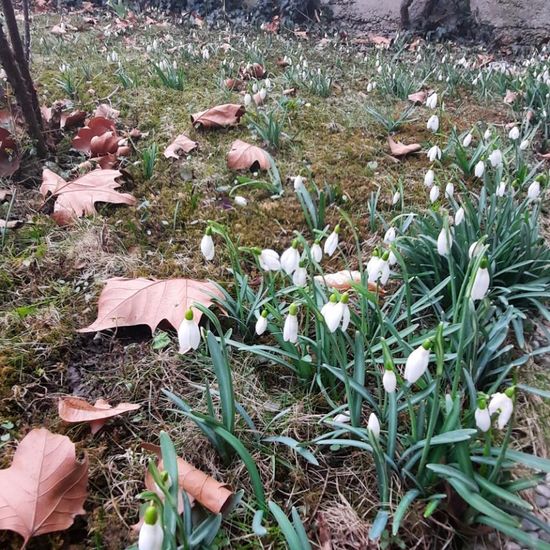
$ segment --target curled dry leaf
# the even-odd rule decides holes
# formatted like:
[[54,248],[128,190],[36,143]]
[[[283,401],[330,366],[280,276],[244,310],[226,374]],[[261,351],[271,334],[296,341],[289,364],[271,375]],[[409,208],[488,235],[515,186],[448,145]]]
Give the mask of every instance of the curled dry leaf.
[[0,203],[5,201],[10,197],[13,195],[13,191],[9,189],[0,189]]
[[104,103],[99,105],[94,112],[94,117],[102,117],[113,121],[117,120],[121,112],[113,108],[109,105]]
[[[78,331],[87,332],[99,331],[110,328],[141,325],[148,325],[153,332],[161,322],[165,320],[174,328],[178,329],[184,318],[186,311],[195,303],[199,303],[206,307],[211,307],[214,297],[222,300],[223,296],[214,284],[210,282],[183,278],[176,279],[160,280],[141,278],[134,279],[122,278],[112,278],[107,280],[99,298],[97,319],[89,326]],[[199,322],[202,314],[199,309],[194,308],[194,321]]]
[[252,63],[254,64],[249,64],[245,66],[241,66],[239,70],[239,75],[243,80],[258,79],[263,79],[267,73],[263,65],[259,63]]
[[243,80],[232,78],[227,78],[224,83],[226,88],[233,91],[239,91],[243,88],[244,84]]
[[399,142],[394,141],[391,136],[388,136],[388,142],[390,149],[392,155],[396,157],[404,156],[421,150],[421,144],[410,144],[406,145]]
[[237,104],[223,104],[211,108],[205,111],[193,114],[191,117],[192,124],[197,128],[201,127],[206,128],[217,128],[231,126],[238,124],[241,118],[245,114],[245,110],[244,106]]
[[43,119],[47,124],[50,130],[67,129],[75,128],[83,125],[86,118],[86,112],[81,110],[69,110],[71,103],[65,100],[53,102],[52,107],[41,107],[41,112]]
[[0,177],[8,177],[14,174],[18,169],[20,165],[20,153],[14,138],[10,132],[4,128],[0,128]]
[[0,232],[5,229],[16,229],[22,226],[25,223],[21,220],[9,220],[7,221],[3,219],[0,219]]
[[281,68],[285,68],[289,66],[290,64],[288,61],[283,58],[279,57],[276,61],[276,65]]
[[[178,456],[177,460],[178,474],[178,483],[180,488],[187,492],[192,502],[197,501],[205,508],[215,514],[222,513],[228,508],[231,503],[233,495],[229,485],[217,481]],[[141,445],[146,449],[155,453],[159,459],[158,468],[162,470],[162,464],[160,448],[158,446],[145,443]],[[148,490],[156,491],[155,483],[150,473],[146,471],[145,484]]]
[[408,100],[418,105],[424,104],[428,96],[428,92],[423,90],[416,92],[408,95]]
[[229,169],[236,170],[244,170],[248,169],[257,170],[257,169],[268,170],[270,166],[270,158],[267,152],[261,148],[250,144],[240,140],[235,140],[227,156],[227,165]]
[[253,100],[256,105],[259,106],[263,105],[264,101],[267,96],[263,96],[262,98],[262,94],[259,92],[258,92],[253,95]]
[[99,151],[101,146],[109,148],[104,154],[110,152],[118,143],[118,139],[114,122],[104,117],[94,117],[88,121],[87,125],[79,130],[72,142],[72,147],[77,150],[91,156]]
[[[349,290],[355,284],[361,283],[361,273],[358,271],[342,270],[331,274],[319,275],[314,276],[315,282],[342,292]],[[372,283],[368,283],[368,289],[371,291],[376,291],[377,285]],[[379,291],[380,287],[378,287]]]
[[70,423],[76,423],[89,422],[92,434],[97,433],[105,424],[108,418],[114,417],[126,412],[132,411],[140,408],[140,404],[121,403],[113,407],[106,401],[102,399],[97,400],[93,405],[81,398],[77,397],[68,397],[59,399],[58,406],[58,414],[63,421]]
[[117,170],[94,170],[83,176],[68,182],[47,168],[43,169],[43,180],[40,191],[45,200],[51,194],[55,201],[52,217],[60,225],[68,225],[76,218],[96,213],[95,202],[102,202],[106,203],[134,205],[136,200],[133,196],[127,193],[120,193],[116,191],[121,185],[115,180],[123,174]]
[[181,152],[185,153],[189,153],[197,147],[198,143],[192,140],[185,135],[180,133],[174,140],[164,151],[164,156],[167,158],[172,158],[179,159]]
[[375,45],[384,47],[385,48],[389,48],[389,47],[391,43],[391,39],[388,38],[380,35],[369,34],[368,37],[371,43]]
[[507,104],[513,104],[518,98],[520,93],[507,89],[506,92],[503,102]]
[[30,431],[18,445],[10,467],[0,471],[0,529],[15,531],[23,537],[25,546],[31,537],[66,529],[71,526],[76,515],[84,514],[83,504],[87,496],[88,464],[86,459],[82,464],[76,460],[75,446],[68,437],[52,433],[43,428]]

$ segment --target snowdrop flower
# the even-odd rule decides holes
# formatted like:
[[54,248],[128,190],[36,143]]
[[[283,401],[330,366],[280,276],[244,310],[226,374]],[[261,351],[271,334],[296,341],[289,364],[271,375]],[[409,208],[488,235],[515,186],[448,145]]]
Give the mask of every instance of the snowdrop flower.
[[329,299],[329,300],[321,309],[321,313],[329,330],[329,332],[333,333],[336,331],[342,320],[343,310],[338,301],[336,294],[332,294]]
[[272,86],[271,80],[268,77],[265,81],[265,86],[267,90],[270,90]]
[[396,264],[397,262],[397,258],[393,251],[394,250],[390,250],[388,261],[389,266],[392,266]]
[[471,133],[468,133],[464,138],[462,142],[463,147],[469,147],[472,141],[473,137]]
[[475,166],[474,173],[477,178],[481,178],[483,175],[485,171],[485,165],[484,163],[481,159]]
[[520,133],[519,129],[515,126],[510,130],[508,137],[512,140],[516,141],[520,137]]
[[378,419],[375,413],[371,413],[369,417],[367,428],[369,432],[373,435],[374,438],[378,439],[380,435],[380,424]]
[[328,255],[329,257],[333,255],[338,245],[339,239],[340,226],[337,224],[333,231],[326,240],[324,244],[324,253]]
[[428,150],[427,155],[428,159],[432,162],[433,162],[437,159],[438,160],[442,159],[441,158],[442,153],[440,148],[436,145],[434,145]]
[[207,49],[206,47],[202,49],[202,56],[203,60],[208,60],[210,56],[208,48]]
[[342,424],[346,424],[350,422],[351,419],[349,414],[345,413],[341,413],[337,415],[333,418],[334,422]]
[[415,383],[426,371],[429,363],[430,349],[432,345],[430,340],[426,340],[423,344],[416,348],[408,357],[406,362],[404,376],[405,380],[411,384]]
[[506,425],[510,419],[513,412],[514,403],[513,402],[514,388],[512,387],[506,390],[502,393],[497,392],[492,395],[488,407],[489,412],[491,416],[496,413],[498,414],[497,423],[499,429],[502,430]]
[[444,226],[440,232],[437,241],[437,252],[442,256],[448,256],[452,247],[453,240],[449,228]]
[[257,93],[258,91],[258,86],[256,82],[254,82],[252,88],[253,93]]
[[445,197],[448,198],[448,199],[453,197],[454,193],[454,184],[452,183],[448,183],[445,188]]
[[520,150],[524,151],[528,149],[530,144],[528,140],[523,140],[520,145]]
[[471,297],[473,301],[482,300],[486,295],[489,288],[490,282],[490,276],[487,268],[488,266],[488,262],[486,258],[483,258],[477,271],[472,287],[471,293]]
[[184,319],[178,329],[179,353],[184,354],[192,349],[195,350],[199,347],[201,339],[199,325],[193,320],[193,311],[190,309],[186,311]]
[[539,181],[536,180],[530,184],[528,188],[528,192],[527,195],[529,200],[533,201],[537,199],[539,197],[540,193],[540,185]]
[[297,249],[298,245],[298,240],[294,239],[292,242],[291,247],[287,248],[282,254],[280,258],[280,263],[283,270],[289,275],[290,275],[298,268],[300,260],[300,254]]
[[465,214],[463,207],[460,207],[457,211],[455,215],[455,226],[459,226],[464,220]]
[[430,168],[426,173],[424,179],[424,185],[429,188],[432,187],[433,183],[434,183],[435,175],[434,171]]
[[385,233],[383,241],[388,244],[393,242],[395,240],[396,236],[396,231],[394,227],[390,227]]
[[350,322],[350,312],[348,304],[349,300],[349,295],[346,291],[342,296],[340,300],[340,306],[342,310],[342,324],[341,329],[344,333],[347,330]]
[[437,93],[433,92],[426,100],[426,106],[431,109],[435,109],[437,106],[438,97]]
[[439,127],[439,119],[437,115],[432,115],[428,120],[427,125],[427,129],[434,133],[438,131]]
[[200,246],[201,252],[204,258],[208,261],[213,260],[215,255],[215,250],[214,243],[212,237],[212,231],[210,227],[208,227],[204,235],[201,240]]
[[261,268],[267,271],[280,271],[281,267],[279,255],[278,253],[271,249],[263,249],[259,256],[259,263]]
[[293,303],[289,306],[289,311],[284,323],[283,332],[283,340],[292,343],[296,343],[298,338],[298,325],[297,314],[298,308],[297,304]]
[[501,166],[503,161],[501,152],[499,149],[495,149],[489,156],[489,160],[493,168],[495,168]]
[[248,203],[247,199],[245,197],[237,195],[237,196],[234,197],[234,203],[239,206],[243,207],[247,205]]
[[480,241],[475,241],[470,245],[468,253],[470,259],[482,253],[484,249],[483,245]]
[[393,196],[392,199],[392,205],[394,205],[398,203],[401,197],[401,195],[399,191],[396,191]]
[[373,86],[371,82],[369,82],[367,86],[367,92],[372,92],[373,88]]
[[439,187],[436,185],[434,185],[431,189],[429,194],[430,202],[433,203],[438,199],[440,192]]
[[385,368],[382,380],[384,389],[388,393],[394,393],[396,389],[397,382],[395,373],[392,368]]
[[252,103],[252,98],[251,94],[247,93],[244,97],[244,105],[247,109]]
[[497,197],[502,197],[505,195],[506,189],[506,183],[505,181],[501,181],[495,193]]
[[319,241],[315,241],[310,250],[311,254],[311,258],[317,263],[320,263],[322,259],[323,252],[321,247],[319,243]]
[[255,331],[258,336],[260,336],[264,333],[267,328],[268,323],[267,322],[267,318],[268,314],[267,310],[263,310],[257,320],[255,327]]
[[492,134],[490,128],[487,128],[484,134],[484,138],[485,140],[489,140],[490,139]]
[[294,190],[297,191],[298,191],[304,187],[304,184],[303,177],[299,175],[294,178]]
[[378,264],[381,259],[379,253],[377,249],[373,250],[373,254],[367,263],[366,268],[368,275],[368,282],[373,282],[377,279],[375,277],[378,272]]
[[263,89],[260,89],[259,94],[260,98],[262,101],[265,100],[265,99],[267,95],[267,90],[265,88],[261,88]]
[[305,287],[307,280],[307,271],[303,263],[304,262],[300,262],[299,266],[294,272],[292,278],[294,285],[298,287]]
[[161,550],[162,548],[164,535],[163,529],[160,523],[157,510],[155,506],[151,505],[146,510],[144,516],[143,523],[140,529],[139,535],[138,546],[138,550]]
[[491,413],[490,413],[485,399],[478,399],[478,406],[475,411],[474,415],[477,428],[483,432],[487,432],[491,425]]

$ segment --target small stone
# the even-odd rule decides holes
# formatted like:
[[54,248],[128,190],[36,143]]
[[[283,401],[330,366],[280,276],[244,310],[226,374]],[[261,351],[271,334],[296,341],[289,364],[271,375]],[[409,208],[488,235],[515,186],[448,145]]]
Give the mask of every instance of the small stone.
[[535,491],[540,495],[541,495],[547,499],[550,499],[550,487],[546,485],[541,484],[537,486],[536,485]]
[[542,509],[542,508],[546,508],[548,505],[548,499],[540,494],[535,496],[535,502],[537,506],[538,507]]
[[521,523],[522,528],[523,530],[532,532],[538,530],[538,526],[526,519],[523,519]]
[[504,550],[521,550],[521,546],[517,544],[514,542],[508,541],[504,547]]

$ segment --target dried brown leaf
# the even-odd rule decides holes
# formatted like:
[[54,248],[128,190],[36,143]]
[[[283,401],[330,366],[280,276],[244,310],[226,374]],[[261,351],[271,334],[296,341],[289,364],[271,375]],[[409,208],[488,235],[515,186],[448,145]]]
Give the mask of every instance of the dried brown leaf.
[[245,112],[244,106],[237,104],[223,104],[211,108],[205,111],[193,114],[191,117],[192,124],[197,128],[201,127],[206,128],[218,128],[237,125]]
[[185,135],[180,133],[174,140],[164,151],[164,156],[167,158],[172,158],[179,159],[181,152],[185,153],[189,153],[197,147],[198,143],[192,140]]
[[263,149],[240,140],[235,140],[227,156],[227,165],[229,169],[236,170],[245,170],[249,169],[258,170],[256,169],[268,170],[270,166],[270,160],[268,154]]
[[506,92],[504,99],[503,98],[504,103],[509,104],[513,104],[518,98],[520,93],[507,89]]
[[58,414],[63,421],[70,423],[79,423],[86,422],[90,423],[91,433],[95,434],[101,429],[109,418],[131,411],[141,408],[139,404],[121,403],[113,407],[106,401],[102,399],[97,400],[94,405],[79,397],[67,397],[59,399],[58,406]]
[[[89,155],[97,155],[100,150],[100,145],[112,148],[115,140],[118,144],[118,137],[116,137],[116,130],[114,122],[104,117],[94,117],[89,121],[85,127],[81,128],[72,141],[72,147],[77,150]],[[102,140],[98,141],[98,138],[107,134]],[[100,154],[106,154],[113,151],[108,150]],[[91,145],[93,141],[94,146]],[[94,150],[92,153],[92,146]]]
[[121,112],[113,108],[108,104],[103,103],[99,105],[94,112],[94,117],[102,117],[113,121],[117,120]]
[[20,165],[20,153],[14,138],[10,132],[4,128],[0,128],[0,177],[8,177],[14,174],[18,169]]
[[134,205],[136,200],[133,196],[127,193],[120,193],[116,191],[121,185],[115,180],[123,174],[117,170],[94,170],[72,181],[68,182],[50,170],[46,168],[43,171],[43,180],[40,191],[45,200],[50,193],[55,199],[54,210],[52,216],[59,225],[70,224],[76,218],[96,213],[95,202],[102,202],[106,203]]
[[419,105],[424,104],[428,96],[428,92],[423,90],[416,92],[409,95],[408,96],[408,100],[414,103]]
[[[97,319],[89,326],[78,331],[81,332],[90,332],[125,326],[148,325],[153,332],[161,322],[165,320],[174,328],[178,329],[184,318],[186,311],[195,303],[199,303],[206,307],[211,307],[213,296],[221,300],[222,294],[212,282],[181,278],[177,279],[160,280],[141,278],[134,279],[122,278],[112,278],[107,280],[99,298]],[[198,309],[194,308],[194,320],[198,323],[202,315]]]
[[88,464],[86,459],[82,464],[76,460],[75,446],[68,437],[52,433],[44,428],[32,430],[20,441],[9,468],[0,470],[0,528],[17,532],[23,537],[25,546],[31,537],[66,529],[71,526],[76,515],[84,514],[83,504],[87,496]]

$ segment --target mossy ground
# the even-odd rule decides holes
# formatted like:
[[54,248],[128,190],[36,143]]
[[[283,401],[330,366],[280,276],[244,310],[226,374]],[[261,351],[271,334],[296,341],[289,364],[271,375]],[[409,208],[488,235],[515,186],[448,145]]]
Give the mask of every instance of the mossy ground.
[[[135,152],[123,166],[132,177],[125,186],[138,198],[138,207],[100,206],[96,218],[79,220],[70,228],[59,228],[41,211],[42,203],[36,185],[41,175],[29,167],[25,184],[18,187],[13,215],[30,222],[6,236],[0,262],[1,314],[0,391],[2,421],[12,421],[11,439],[2,443],[5,451],[11,451],[19,435],[40,424],[69,436],[90,459],[90,496],[85,507],[89,513],[66,532],[33,540],[28,548],[123,548],[134,539],[130,526],[137,521],[138,501],[147,460],[139,441],[155,441],[160,429],[170,432],[184,458],[219,479],[251,492],[242,463],[222,465],[207,441],[190,423],[172,413],[160,390],[165,386],[200,408],[206,405],[200,385],[212,378],[208,361],[201,354],[177,356],[175,342],[164,350],[154,350],[147,330],[125,329],[112,336],[79,335],[76,331],[95,319],[97,298],[106,278],[117,276],[209,278],[225,284],[231,282],[221,250],[215,262],[205,264],[198,247],[208,219],[220,221],[242,245],[282,249],[291,242],[294,230],[308,232],[289,178],[301,173],[318,185],[333,185],[338,199],[327,211],[327,223],[334,225],[344,207],[362,237],[370,238],[368,201],[372,193],[380,191],[379,210],[391,217],[391,198],[400,180],[408,202],[426,205],[426,193],[422,180],[429,163],[422,153],[397,162],[389,156],[385,130],[366,115],[364,104],[387,105],[397,114],[408,105],[401,99],[366,93],[367,83],[376,78],[374,49],[362,52],[333,40],[322,48],[323,41],[249,32],[245,43],[238,31],[194,29],[186,25],[155,26],[139,20],[133,28],[111,35],[115,19],[98,11],[96,25],[85,24],[86,13],[69,17],[66,22],[83,29],[57,37],[49,32],[58,15],[36,15],[33,27],[33,68],[40,100],[45,105],[68,97],[60,82],[60,64],[74,77],[74,105],[90,112],[100,103],[109,103],[121,112],[119,128],[138,128],[147,136],[135,141]],[[286,110],[283,146],[271,151],[282,175],[285,194],[277,199],[262,191],[245,192],[249,205],[237,207],[222,189],[232,185],[235,175],[227,167],[225,157],[234,139],[254,140],[245,123],[227,130],[201,131],[191,128],[190,114],[221,103],[242,101],[241,96],[222,87],[222,66],[263,62],[274,85],[264,109],[272,109],[289,83],[276,61],[287,54],[297,61],[302,55],[335,79],[331,95],[325,99],[301,87]],[[362,549],[376,500],[373,463],[364,452],[320,457],[320,468],[313,468],[283,450],[254,453],[268,494],[302,507],[313,539],[321,519],[330,527],[334,538]],[[284,371],[234,354],[233,367],[238,398],[262,431],[278,412],[289,410],[269,429],[307,441],[319,433],[319,420],[326,410]],[[56,399],[74,392],[87,398],[142,403],[141,411],[115,420],[93,438],[86,426],[68,427],[57,418]],[[502,126],[515,116],[503,105],[483,102],[460,87],[446,102],[441,128],[465,131],[478,121]],[[227,520],[219,545],[232,548],[283,548],[282,538],[275,529],[262,541],[250,533],[251,516],[241,514]],[[449,537],[447,526],[419,518],[409,523],[404,541],[393,540],[394,547],[407,547],[407,537],[416,538],[424,548],[436,548]],[[185,85],[182,91],[160,86],[151,75],[151,59],[176,60],[185,70]],[[164,159],[162,151],[180,132],[199,142],[199,149],[180,161]],[[67,174],[85,159],[71,150],[67,136],[48,163],[56,171]],[[425,127],[425,116],[418,116],[399,130],[399,140],[424,144],[434,140]],[[143,178],[140,151],[157,142],[160,151],[151,180]],[[139,84],[125,89],[118,75],[119,63]],[[2,545],[16,545],[15,538],[2,533]],[[208,61],[199,54],[203,47],[211,49]],[[9,464],[10,452],[2,457],[2,466]],[[344,268],[337,258],[330,267]],[[155,39],[158,49],[146,52]],[[23,162],[36,167],[31,157]]]

